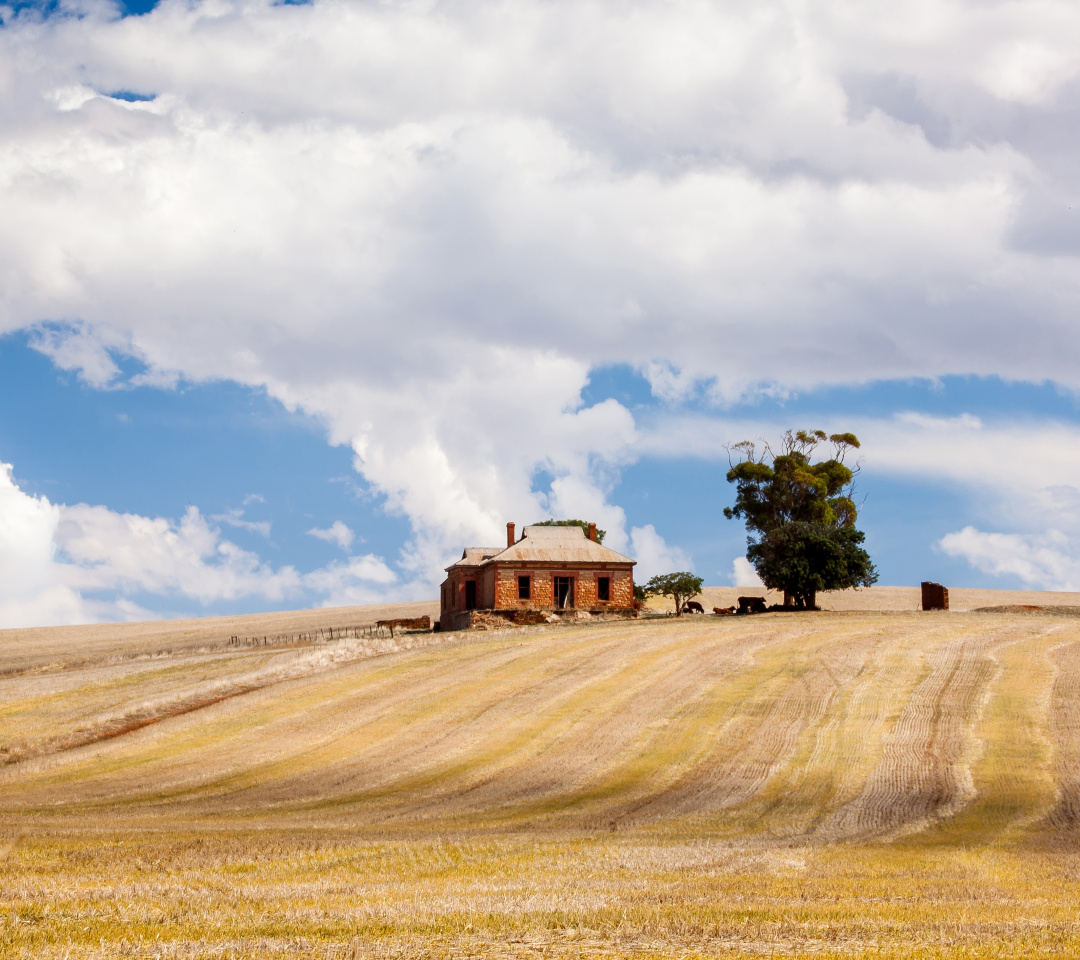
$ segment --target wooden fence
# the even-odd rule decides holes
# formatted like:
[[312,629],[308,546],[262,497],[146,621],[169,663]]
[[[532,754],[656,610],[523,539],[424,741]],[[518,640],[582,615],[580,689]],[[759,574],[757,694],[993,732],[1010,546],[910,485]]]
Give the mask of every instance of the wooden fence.
[[417,619],[380,621],[375,624],[368,624],[318,628],[307,631],[250,636],[232,635],[228,641],[228,645],[240,647],[265,646],[312,645],[325,642],[339,641],[345,639],[371,639],[393,637],[396,630],[407,629],[430,629],[430,619],[426,617]]

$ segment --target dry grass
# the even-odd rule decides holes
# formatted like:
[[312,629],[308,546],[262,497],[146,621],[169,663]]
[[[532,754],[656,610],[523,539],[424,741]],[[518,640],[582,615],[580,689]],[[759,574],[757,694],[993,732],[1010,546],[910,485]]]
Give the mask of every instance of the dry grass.
[[6,915],[0,922],[0,943],[11,957],[144,957],[743,956],[778,955],[908,957],[1076,956],[1079,946],[1074,902],[1080,891],[1079,859],[1072,853],[1041,854],[991,849],[868,847],[794,849],[690,840],[661,842],[642,838],[361,840],[338,834],[260,833],[246,835],[68,836],[26,840],[10,855],[3,874]]
[[392,617],[439,617],[438,602],[415,602],[395,604],[304,610],[239,616],[76,626],[6,629],[0,631],[0,677],[37,670],[46,670],[169,656],[186,653],[211,651],[228,647],[230,638],[237,635],[249,638],[370,624]]
[[49,663],[0,678],[0,857],[0,955],[13,957],[690,956],[1080,956],[1078,822],[1080,818],[1080,619],[1018,614],[837,613],[659,621],[331,643],[292,649],[179,646],[170,654],[153,634],[154,657],[138,657],[138,643],[67,656],[57,640]]

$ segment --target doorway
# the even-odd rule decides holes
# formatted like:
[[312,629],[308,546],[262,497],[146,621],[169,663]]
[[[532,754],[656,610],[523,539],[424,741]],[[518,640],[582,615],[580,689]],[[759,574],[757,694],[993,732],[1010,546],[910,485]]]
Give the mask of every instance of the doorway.
[[572,608],[574,605],[574,598],[573,577],[556,577],[553,578],[555,608],[559,609]]
[[476,610],[476,580],[465,581],[465,610]]

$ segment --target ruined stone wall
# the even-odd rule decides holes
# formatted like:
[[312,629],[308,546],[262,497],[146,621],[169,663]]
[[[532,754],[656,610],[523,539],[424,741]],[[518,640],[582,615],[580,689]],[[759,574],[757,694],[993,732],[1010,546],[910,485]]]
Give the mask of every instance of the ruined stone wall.
[[440,617],[439,622],[442,629],[453,629],[453,621],[457,608],[458,586],[458,578],[455,572],[449,572],[446,579],[441,586],[440,595]]
[[459,568],[450,571],[440,589],[440,621],[444,629],[449,629],[454,616],[466,610],[465,585],[468,580],[475,580],[477,584],[476,593],[476,609],[492,608],[495,597],[495,586],[494,571],[489,569],[480,571],[475,568]]
[[459,609],[458,602],[459,585],[460,579],[456,571],[450,571],[441,588],[441,613],[446,613],[455,611]]
[[483,569],[477,579],[477,609],[490,609],[496,606],[496,587],[495,570],[489,567]]
[[932,582],[921,582],[921,591],[922,607],[923,611],[932,610],[949,610],[949,604],[948,589],[940,584]]

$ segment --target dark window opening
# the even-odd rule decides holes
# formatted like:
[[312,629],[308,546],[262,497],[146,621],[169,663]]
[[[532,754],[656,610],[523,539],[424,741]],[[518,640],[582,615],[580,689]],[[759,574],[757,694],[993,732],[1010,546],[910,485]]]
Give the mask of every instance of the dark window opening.
[[528,576],[520,576],[517,578],[518,588],[518,600],[527,600],[531,599],[531,578]]
[[610,577],[597,577],[597,595],[599,601],[610,601]]
[[476,581],[466,581],[465,586],[465,610],[474,610],[476,607]]
[[560,577],[556,576],[554,578],[554,595],[555,607],[559,609],[573,607],[574,603],[573,586],[573,579],[569,577]]

